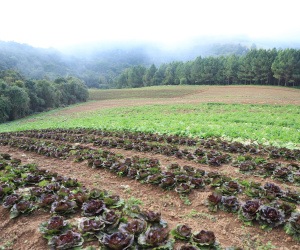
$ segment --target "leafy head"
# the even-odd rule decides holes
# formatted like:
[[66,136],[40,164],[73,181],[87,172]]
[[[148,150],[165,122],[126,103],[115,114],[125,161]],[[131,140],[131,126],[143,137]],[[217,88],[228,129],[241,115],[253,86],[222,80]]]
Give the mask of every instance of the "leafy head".
[[159,227],[157,228],[152,228],[148,229],[145,233],[146,243],[151,246],[160,246],[165,244],[168,236],[168,232],[167,232],[166,228],[163,228]]
[[134,238],[134,236],[132,235],[119,232],[109,235],[107,234],[106,233],[103,237],[102,243],[107,247],[110,249],[121,250],[130,248],[133,242]]
[[159,222],[161,219],[161,213],[159,212],[147,211],[143,211],[142,213],[146,221],[151,222]]
[[248,200],[247,202],[242,205],[241,210],[242,208],[242,213],[245,218],[249,220],[251,220],[255,219],[257,213],[259,208],[260,208],[260,204],[259,200]]
[[195,234],[194,233],[192,239],[197,245],[204,246],[211,246],[215,244],[216,238],[214,232],[210,231],[202,230],[201,231]]
[[82,208],[84,217],[85,216],[89,216],[87,217],[95,216],[100,214],[104,211],[105,207],[106,207],[104,202],[101,200],[90,200],[83,203]]
[[84,219],[80,222],[79,227],[80,231],[85,232],[93,233],[98,231],[102,230],[105,226],[104,222],[99,219]]
[[66,232],[66,233],[59,236],[54,236],[50,239],[48,244],[50,247],[50,249],[64,249],[73,248],[82,245],[83,241],[80,234],[74,232],[70,230]]
[[270,226],[271,228],[276,227],[284,223],[285,221],[283,212],[273,207],[267,206],[261,206],[257,217],[260,223],[260,224],[264,224]]
[[120,228],[118,229],[122,232],[124,232],[135,235],[142,233],[146,228],[147,227],[147,223],[143,220],[139,219],[135,219],[125,224],[121,224]]
[[48,230],[52,230],[54,229],[58,230],[64,226],[65,224],[64,217],[60,216],[55,216],[51,218],[50,218],[48,222],[47,227]]
[[233,196],[223,196],[221,200],[223,210],[227,211],[228,212],[237,212],[239,208],[240,205],[237,197]]
[[221,201],[222,197],[222,195],[217,193],[212,193],[214,194],[209,195],[207,200],[210,205],[216,205]]

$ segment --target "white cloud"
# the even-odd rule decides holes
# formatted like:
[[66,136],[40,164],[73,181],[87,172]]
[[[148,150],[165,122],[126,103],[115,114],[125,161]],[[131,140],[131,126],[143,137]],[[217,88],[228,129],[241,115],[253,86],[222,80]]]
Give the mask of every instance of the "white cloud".
[[169,42],[181,40],[202,35],[223,35],[246,34],[253,37],[261,37],[299,39],[300,31],[300,23],[298,19],[299,2],[295,0],[278,1],[260,0],[245,1],[229,0],[194,1],[190,0],[181,1],[159,0],[145,1],[125,0],[81,0],[50,0],[2,0],[0,20],[1,25],[0,34],[0,40],[13,40],[38,46],[46,47],[51,46],[58,46],[103,40],[125,40],[129,39],[162,41]]

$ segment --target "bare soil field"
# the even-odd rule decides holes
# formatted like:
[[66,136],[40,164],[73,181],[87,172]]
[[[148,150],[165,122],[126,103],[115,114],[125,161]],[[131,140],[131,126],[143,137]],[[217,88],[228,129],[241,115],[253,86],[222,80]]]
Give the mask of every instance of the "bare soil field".
[[88,102],[88,103],[60,111],[62,113],[68,113],[90,111],[109,108],[120,107],[126,107],[138,105],[170,104],[194,104],[211,102],[230,103],[253,104],[286,105],[300,105],[300,90],[296,89],[291,89],[276,87],[250,86],[218,86],[216,87],[210,87],[196,91],[193,93],[179,95],[175,97],[170,97],[164,96],[164,98],[156,98],[156,95],[149,95],[141,99],[129,99],[134,97],[135,93],[127,93],[127,97],[115,95],[107,99],[99,101]]
[[[264,232],[256,222],[253,227],[244,226],[243,222],[238,219],[236,214],[226,213],[222,211],[214,212],[210,212],[204,204],[204,200],[212,193],[213,189],[208,186],[204,189],[194,190],[185,198],[174,191],[164,191],[157,186],[145,183],[125,177],[121,178],[107,169],[95,169],[87,166],[86,161],[74,163],[74,155],[64,160],[46,156],[31,152],[25,151],[15,147],[7,146],[0,146],[0,153],[7,153],[12,155],[12,158],[17,158],[22,160],[22,164],[35,163],[43,169],[50,170],[64,176],[75,178],[86,188],[91,189],[96,187],[102,189],[109,190],[125,199],[132,197],[139,199],[143,202],[143,208],[154,211],[161,212],[162,218],[168,222],[168,228],[175,228],[177,224],[185,224],[192,228],[194,233],[203,230],[211,230],[215,233],[217,240],[222,247],[237,246],[247,249],[256,249],[260,246],[267,245],[269,241],[279,249],[285,250],[290,249],[296,250],[300,249],[299,244],[290,236],[285,233],[282,227],[276,228],[269,232]],[[21,216],[14,219],[9,219],[9,211],[0,206],[0,246],[6,246],[2,249],[48,249],[47,245],[47,241],[37,229],[39,224],[49,219],[51,214],[38,210],[28,217]],[[279,181],[268,178],[264,179],[259,177],[242,175],[230,164],[223,164],[218,167],[198,163],[184,159],[179,159],[174,156],[169,156],[147,152],[140,152],[118,148],[112,148],[100,146],[95,146],[92,144],[84,144],[84,146],[97,149],[104,149],[122,155],[126,158],[136,155],[142,158],[154,158],[159,160],[163,171],[167,171],[166,167],[172,163],[177,163],[181,166],[188,165],[196,169],[201,168],[208,172],[215,171],[234,178],[251,179],[264,185],[268,182],[272,182],[284,190],[288,188],[295,189],[294,185],[290,183],[283,183]],[[267,155],[260,155],[268,160],[288,165],[292,161],[285,161],[281,159],[275,161],[269,159]],[[70,221],[76,221],[79,217],[81,213],[77,212]],[[241,201],[245,201],[247,197],[243,194],[237,195]],[[184,243],[177,241],[175,245],[175,250]],[[194,147],[180,146],[181,150],[187,149],[191,150]],[[97,245],[97,241],[93,241],[87,244]],[[79,143],[72,143],[79,146]],[[238,154],[233,154],[234,158]]]

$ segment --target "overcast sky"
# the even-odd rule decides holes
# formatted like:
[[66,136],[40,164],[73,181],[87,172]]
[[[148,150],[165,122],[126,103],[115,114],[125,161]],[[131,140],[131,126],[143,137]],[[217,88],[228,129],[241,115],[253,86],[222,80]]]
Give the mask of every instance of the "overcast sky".
[[300,22],[299,18],[300,0],[294,0],[218,0],[193,0],[108,0],[1,0],[0,29],[0,40],[26,43],[38,47],[59,47],[89,42],[108,40],[139,40],[156,41],[168,43],[201,36],[235,35],[240,34],[247,35],[251,38],[268,38],[289,41],[300,41]]

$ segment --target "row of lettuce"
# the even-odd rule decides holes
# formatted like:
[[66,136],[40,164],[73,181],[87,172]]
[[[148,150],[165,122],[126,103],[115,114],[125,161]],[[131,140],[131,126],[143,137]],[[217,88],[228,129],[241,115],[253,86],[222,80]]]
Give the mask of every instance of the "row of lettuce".
[[[218,167],[222,165],[231,162],[231,166],[238,168],[240,173],[266,178],[269,177],[284,182],[291,182],[298,186],[300,185],[300,167],[296,162],[300,160],[300,150],[296,149],[291,150],[286,148],[264,147],[261,145],[253,144],[245,145],[239,142],[229,142],[223,139],[202,139],[198,141],[194,139],[175,136],[156,136],[137,133],[138,136],[131,133],[122,132],[124,133],[117,132],[113,133],[105,131],[93,130],[79,130],[47,129],[43,130],[34,130],[2,134],[8,138],[11,136],[36,138],[43,139],[50,139],[58,141],[67,141],[73,143],[93,143],[94,146],[99,146],[113,148],[121,148],[127,150],[135,150],[141,152],[151,152],[155,154],[161,154],[187,160]],[[288,161],[288,164],[282,164],[275,161],[278,159]],[[190,147],[190,149],[184,148],[179,148],[182,144]],[[266,161],[266,155],[273,161]],[[85,159],[78,156],[77,161]],[[234,157],[234,152],[239,155]],[[147,142],[148,139],[155,142]]]
[[13,70],[7,70],[5,71],[0,71],[0,123],[15,120],[23,117],[27,115],[52,109],[68,105],[87,101],[89,94],[86,86],[82,81],[77,78],[69,76],[70,77],[59,77],[52,81],[47,79],[39,80],[33,80],[27,79],[19,73]]
[[[11,155],[1,153],[0,158],[1,173],[0,198],[3,207],[10,210],[10,219],[23,215],[28,216],[38,208],[51,213],[53,217],[39,225],[39,230],[47,240],[50,249],[68,249],[72,248],[81,249],[83,242],[98,241],[102,249],[173,249],[175,239],[185,241],[191,244],[181,244],[178,249],[221,249],[213,232],[203,230],[192,233],[192,229],[186,225],[179,225],[171,231],[172,238],[167,227],[167,222],[162,219],[160,212],[142,210],[140,206],[141,202],[133,198],[125,200],[104,190],[97,189],[87,190],[75,179],[62,176],[54,172],[40,168],[34,164],[21,165],[21,159],[11,159]],[[68,218],[79,211],[80,215],[77,225],[72,224]],[[97,249],[94,245],[84,249]],[[241,249],[239,248],[226,248],[230,249]]]
[[[270,230],[275,227],[284,226],[287,233],[293,235],[299,242],[300,224],[300,214],[295,211],[296,207],[293,203],[300,203],[300,193],[291,189],[284,191],[278,186],[272,183],[266,183],[263,187],[261,183],[244,180],[235,179],[215,172],[207,172],[203,169],[195,168],[186,165],[182,167],[175,163],[168,165],[169,171],[161,171],[159,161],[153,158],[148,159],[136,157],[126,158],[106,150],[97,150],[86,147],[35,140],[22,138],[24,139],[7,140],[7,145],[15,146],[49,156],[61,158],[66,158],[72,155],[75,155],[74,161],[80,161],[87,160],[87,165],[96,168],[106,168],[117,174],[121,177],[126,176],[133,179],[137,179],[143,183],[149,183],[160,186],[164,190],[174,190],[181,194],[187,194],[193,189],[202,189],[208,186],[215,189],[215,193],[211,194],[205,202],[211,211],[215,211],[218,209],[228,212],[239,213],[239,218],[247,225],[251,225],[257,220],[263,230]],[[243,202],[239,200],[238,194],[244,194],[252,199]]]
[[[150,152],[176,156],[178,158],[195,159],[206,151],[192,154],[186,149],[181,152],[178,146],[186,146],[190,147],[197,146],[213,150],[222,151],[229,153],[247,154],[258,155],[268,154],[269,158],[296,161],[300,161],[300,149],[289,149],[285,147],[280,148],[272,146],[266,146],[256,143],[244,144],[237,141],[229,141],[222,138],[216,138],[200,139],[180,136],[176,135],[158,134],[138,132],[120,131],[113,131],[90,129],[65,129],[57,128],[55,129],[36,129],[12,133],[12,135],[19,136],[25,136],[42,139],[50,139],[81,143],[94,143],[98,145],[110,147],[116,147],[144,152]],[[162,147],[171,144],[174,147]]]

